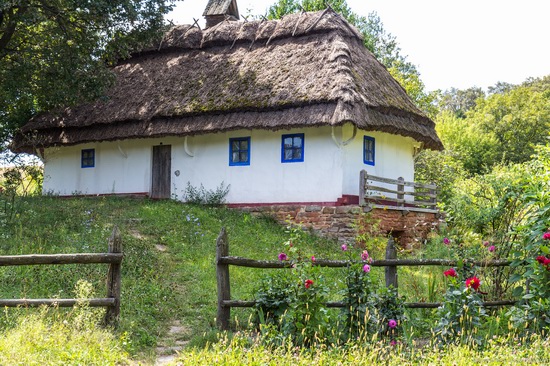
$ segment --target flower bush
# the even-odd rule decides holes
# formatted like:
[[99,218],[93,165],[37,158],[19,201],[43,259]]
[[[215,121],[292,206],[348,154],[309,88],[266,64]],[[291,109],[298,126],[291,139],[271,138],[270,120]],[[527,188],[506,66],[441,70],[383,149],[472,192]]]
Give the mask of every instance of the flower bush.
[[437,340],[444,343],[457,342],[465,342],[472,339],[479,342],[480,336],[476,334],[477,329],[482,325],[482,321],[487,315],[482,303],[480,287],[482,282],[475,276],[470,277],[465,280],[453,267],[448,270],[443,272],[448,282],[448,289],[444,296],[444,300],[441,306],[437,308],[436,315],[438,322],[434,329]]

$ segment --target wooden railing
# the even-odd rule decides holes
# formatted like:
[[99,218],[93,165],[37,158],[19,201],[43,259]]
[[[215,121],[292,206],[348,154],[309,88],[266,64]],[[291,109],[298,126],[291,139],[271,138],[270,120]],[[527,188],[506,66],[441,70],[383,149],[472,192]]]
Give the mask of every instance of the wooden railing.
[[107,276],[107,296],[103,298],[75,299],[0,299],[0,307],[36,307],[44,305],[62,307],[72,307],[77,304],[84,303],[91,307],[107,307],[104,319],[104,324],[111,325],[115,323],[120,313],[121,281],[121,265],[123,257],[122,246],[122,242],[119,230],[115,227],[109,240],[107,253],[54,254],[6,256],[0,256],[0,266],[43,265],[87,264],[109,264]]
[[[231,300],[229,265],[253,268],[263,268],[278,269],[291,268],[293,263],[277,261],[256,260],[242,257],[229,256],[229,242],[225,228],[222,229],[217,239],[216,259],[217,277],[217,326],[223,330],[229,329],[231,307],[255,307],[256,301],[252,300]],[[441,259],[397,259],[397,252],[393,240],[390,236],[387,246],[385,259],[372,261],[370,265],[374,267],[385,267],[385,282],[387,287],[393,286],[396,290],[398,286],[397,266],[445,266],[454,267],[458,265],[457,261]],[[342,268],[349,267],[353,262],[345,260],[332,260],[316,259],[313,265],[323,267],[338,267]],[[480,267],[501,267],[510,265],[512,261],[504,260],[493,260],[489,261],[471,261],[472,265]],[[438,308],[442,303],[422,302],[409,302],[404,305],[408,308]],[[482,304],[487,307],[508,306],[516,304],[517,300],[500,300],[498,301],[488,301]],[[333,308],[340,308],[345,307],[345,302],[328,302],[325,306]]]
[[395,209],[405,211],[411,211],[433,213],[437,213],[437,186],[432,184],[424,184],[405,181],[401,176],[397,179],[392,179],[369,175],[364,169],[360,173],[359,196],[359,204],[363,206],[367,204],[374,208]]

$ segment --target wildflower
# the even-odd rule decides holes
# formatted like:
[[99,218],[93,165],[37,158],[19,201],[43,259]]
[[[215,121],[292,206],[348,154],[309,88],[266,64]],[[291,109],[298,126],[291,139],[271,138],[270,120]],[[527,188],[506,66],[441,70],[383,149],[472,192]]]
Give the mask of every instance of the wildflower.
[[536,259],[538,263],[543,264],[544,264],[544,262],[546,259],[546,257],[544,256],[538,256]]
[[454,278],[458,277],[458,275],[455,269],[453,268],[448,269],[450,270],[444,271],[445,278],[446,277],[456,277]]
[[494,252],[496,248],[495,247],[494,245],[491,245],[488,249],[489,252]]
[[483,244],[485,247],[489,247],[490,246],[490,242],[488,241],[484,241]]
[[449,240],[446,236],[443,240],[443,242],[445,245],[449,245],[450,243],[450,238]]
[[369,260],[369,254],[367,250],[363,250],[363,252],[361,254],[361,258],[364,262],[365,261]]
[[315,262],[316,260],[315,256],[312,256],[311,259],[312,262]]
[[389,328],[394,329],[397,325],[397,324],[396,320],[392,319],[390,319],[388,323]]
[[348,250],[348,246],[346,244],[342,244],[341,249],[342,251],[346,251]]
[[546,240],[550,240],[550,231],[543,234],[543,239]]
[[397,345],[397,341],[393,340],[391,340],[390,343],[391,346],[396,346]]
[[283,252],[281,252],[278,256],[278,258],[280,261],[284,261],[288,260],[288,256]]
[[468,288],[472,288],[477,291],[479,289],[480,285],[480,281],[477,277],[473,276],[475,277],[468,278],[465,282],[466,287]]
[[306,281],[305,279],[305,284],[304,284],[306,289],[309,289],[313,284],[314,283],[313,280],[307,279]]
[[369,273],[371,269],[369,265],[367,264],[366,263],[363,267],[363,272],[368,273]]

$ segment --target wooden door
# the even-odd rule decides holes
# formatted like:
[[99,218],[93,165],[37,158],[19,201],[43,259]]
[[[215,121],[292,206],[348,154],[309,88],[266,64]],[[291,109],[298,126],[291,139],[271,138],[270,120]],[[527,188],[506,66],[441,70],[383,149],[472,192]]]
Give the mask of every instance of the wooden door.
[[171,145],[160,145],[156,146],[153,146],[152,175],[151,198],[157,199],[170,198],[171,192]]

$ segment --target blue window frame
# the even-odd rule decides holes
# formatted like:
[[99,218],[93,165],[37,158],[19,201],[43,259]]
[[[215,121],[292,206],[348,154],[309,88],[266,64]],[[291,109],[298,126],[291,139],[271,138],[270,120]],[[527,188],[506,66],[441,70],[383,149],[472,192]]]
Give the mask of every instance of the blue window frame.
[[91,168],[95,167],[95,149],[83,149],[81,152],[81,167],[84,168]]
[[292,134],[282,135],[281,161],[282,163],[295,162],[304,162],[304,134],[302,133],[300,134]]
[[242,137],[238,138],[229,138],[229,166],[237,166],[250,165],[250,137]]
[[363,154],[364,162],[365,164],[374,166],[375,164],[375,139],[372,137],[368,136],[364,136],[364,143]]

